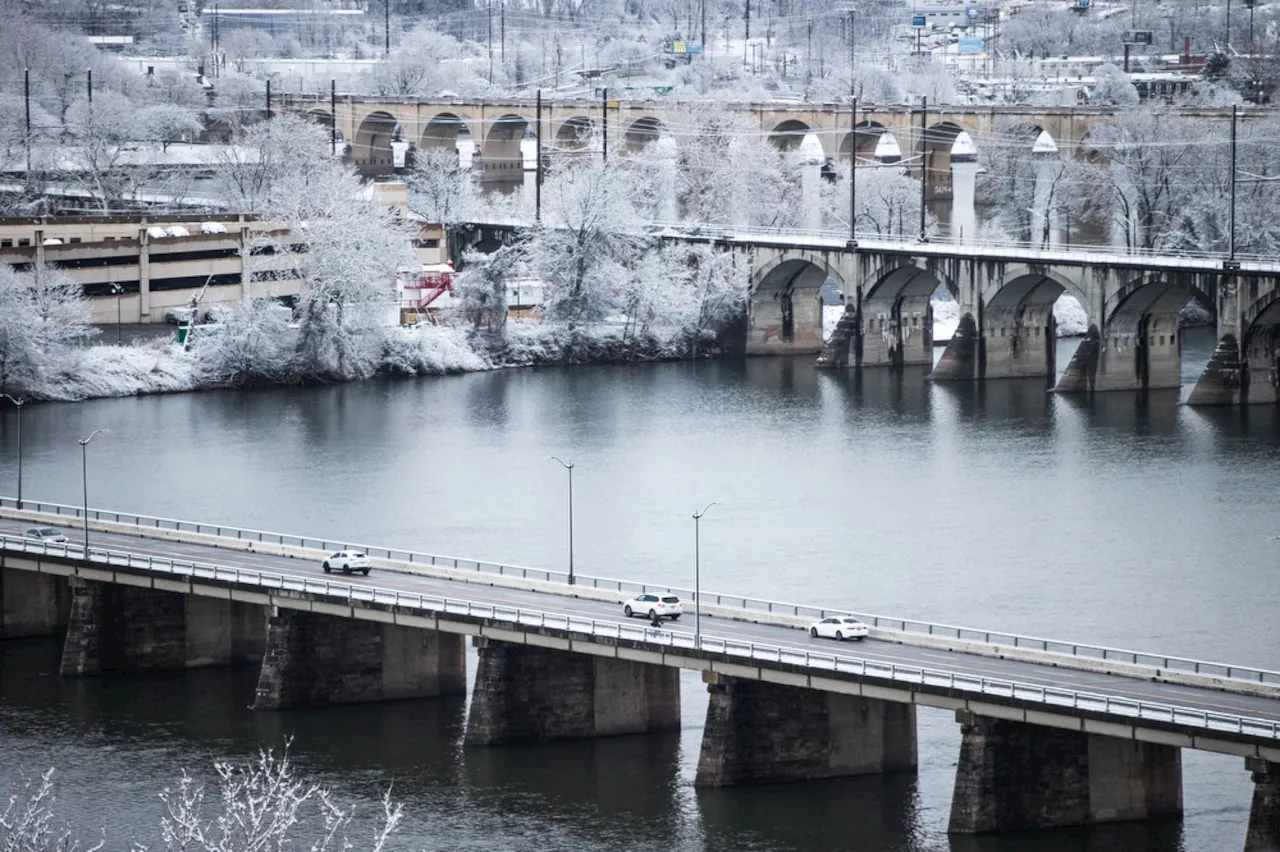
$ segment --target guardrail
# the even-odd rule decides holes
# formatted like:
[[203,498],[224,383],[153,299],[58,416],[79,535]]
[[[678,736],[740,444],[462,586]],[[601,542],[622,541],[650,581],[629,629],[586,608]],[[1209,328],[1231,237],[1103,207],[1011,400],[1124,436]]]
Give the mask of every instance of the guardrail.
[[[782,664],[957,691],[1199,728],[1209,731],[1280,740],[1280,723],[1258,718],[1195,710],[1154,702],[924,668],[702,634],[699,647],[689,633],[447,597],[380,588],[376,586],[296,576],[91,547],[86,561],[96,564],[146,570],[180,577],[217,580],[268,589],[296,591],[344,603],[379,603],[447,615],[462,615],[528,626],[555,629],[609,639],[623,639],[673,648],[721,653],[728,657]],[[85,549],[81,544],[45,542],[0,534],[0,545],[4,550],[85,559]]]
[[[1279,671],[1003,632],[801,604],[780,602],[702,590],[701,597],[706,604],[738,609],[748,613],[763,613],[815,620],[838,615],[850,615],[875,628],[907,634],[991,645],[1226,679],[1280,687]],[[160,529],[324,551],[355,549],[387,560],[487,574],[563,583],[571,595],[567,572],[319,538],[104,510],[89,508],[89,519],[146,529]],[[604,578],[575,572],[575,584],[595,589],[636,594],[670,592],[690,601],[697,600],[693,590],[669,585]],[[47,502],[23,500],[22,510],[82,519],[83,508]],[[0,496],[0,509],[18,509],[16,499]]]
[[[855,237],[861,250],[898,250],[908,247],[926,254],[1007,257],[1011,254],[1030,260],[1091,264],[1123,264],[1140,260],[1145,265],[1222,270],[1224,262],[1230,260],[1239,264],[1237,268],[1247,271],[1280,273],[1280,265],[1274,256],[1240,252],[1233,254],[1198,250],[1080,245],[1049,246],[1027,241],[966,239],[947,234],[931,234],[925,242],[915,234],[887,234],[876,231],[857,231]],[[792,245],[819,243],[826,247],[844,248],[851,236],[847,230],[754,227],[701,223],[652,221],[644,223],[637,233],[658,237],[680,237],[697,240],[777,241]],[[486,221],[463,224],[512,228],[532,227],[532,219],[508,217],[489,217]]]

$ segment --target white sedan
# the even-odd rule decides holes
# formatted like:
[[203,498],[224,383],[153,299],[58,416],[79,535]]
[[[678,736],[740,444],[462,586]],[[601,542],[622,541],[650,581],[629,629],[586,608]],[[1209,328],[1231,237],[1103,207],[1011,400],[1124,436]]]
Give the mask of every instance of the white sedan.
[[825,618],[813,624],[809,629],[810,636],[814,638],[832,638],[842,641],[847,639],[856,640],[861,640],[867,637],[870,631],[867,625],[852,617],[846,616],[842,617],[831,617]]
[[681,603],[678,597],[674,595],[641,594],[624,604],[624,614],[629,618],[635,615],[646,617],[652,619],[656,617],[667,618],[674,620],[679,618],[683,611]]

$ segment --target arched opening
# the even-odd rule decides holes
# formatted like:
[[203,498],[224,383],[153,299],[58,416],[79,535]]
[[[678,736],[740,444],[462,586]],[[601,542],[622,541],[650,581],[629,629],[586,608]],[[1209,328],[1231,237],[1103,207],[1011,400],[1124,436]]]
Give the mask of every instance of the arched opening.
[[922,168],[926,183],[925,192],[925,201],[947,200],[952,197],[951,160],[951,153],[963,128],[951,122],[940,122],[927,128],[922,136],[917,140],[915,153],[916,157],[914,170],[918,175]]
[[858,315],[858,332],[854,342],[855,363],[862,366],[932,365],[934,328],[933,299],[939,288],[954,298],[954,284],[942,280],[929,270],[909,264],[904,264],[891,269],[880,271],[867,286],[856,288],[853,301]]
[[811,128],[805,122],[797,120],[787,120],[776,126],[770,134],[769,141],[778,151],[793,151],[799,147],[805,135],[811,132]]
[[525,118],[515,114],[508,114],[502,116],[493,122],[486,137],[482,154],[482,165],[481,178],[486,181],[504,181],[519,183],[523,178],[523,160],[521,144],[527,133],[532,133],[531,126]]
[[821,293],[824,284],[831,277],[839,288],[841,283],[821,258],[799,257],[781,260],[757,272],[752,288],[747,337],[746,354],[815,354],[821,351],[823,342],[823,299]]
[[[1280,291],[1275,291],[1246,312],[1245,318],[1247,322],[1241,347],[1241,353],[1245,367],[1242,373],[1241,401],[1248,403],[1268,403],[1274,405],[1280,402]],[[1248,321],[1251,314],[1253,319]]]
[[401,137],[401,126],[399,121],[388,113],[380,111],[369,114],[360,124],[355,139],[352,153],[354,164],[359,172],[365,176],[391,174],[394,164],[391,142]]
[[837,152],[838,162],[849,163],[851,148],[855,148],[859,163],[868,163],[875,158],[878,144],[886,131],[884,126],[876,122],[865,121],[856,125],[853,132],[844,134]]
[[[1190,275],[1153,275],[1138,279],[1121,288],[1109,303],[1105,334],[1099,341],[1109,357],[1098,372],[1094,389],[1133,389],[1180,388],[1183,380],[1183,316],[1193,314],[1213,316],[1214,302],[1212,296],[1200,290]],[[1210,351],[1201,351],[1192,370],[1197,376],[1207,362]]]
[[324,110],[316,109],[312,109],[306,113],[306,119],[311,122],[319,125],[328,129],[332,124],[332,117],[330,113]]
[[595,124],[590,118],[583,116],[575,116],[562,123],[556,134],[556,150],[561,151],[586,151],[592,149],[595,133]]
[[893,164],[901,162],[902,158],[901,148],[895,135],[891,130],[884,129],[876,142],[873,155],[874,163],[885,165]]
[[1062,335],[1058,320],[1071,324],[1069,330],[1075,334],[1083,334],[1089,323],[1082,306],[1083,293],[1075,283],[1052,274],[1025,271],[1007,280],[988,298],[982,310],[979,375],[986,378],[1043,377],[1050,383],[1057,377],[1059,365],[1068,361],[1075,347],[1070,342],[1060,349],[1059,339]]
[[471,131],[463,119],[453,113],[442,113],[433,117],[423,129],[419,146],[422,150],[438,149],[459,150],[459,143],[474,143]]
[[660,138],[665,131],[665,127],[659,119],[649,117],[636,120],[629,125],[624,135],[624,142],[625,150],[629,153],[636,153]]

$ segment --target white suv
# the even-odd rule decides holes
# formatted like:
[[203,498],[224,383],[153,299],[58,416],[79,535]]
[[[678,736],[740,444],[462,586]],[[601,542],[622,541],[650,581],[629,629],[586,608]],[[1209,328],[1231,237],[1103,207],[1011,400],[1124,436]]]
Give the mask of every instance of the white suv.
[[682,606],[678,597],[674,595],[641,594],[624,604],[624,615],[629,618],[634,615],[647,617],[651,619],[656,617],[667,618],[674,620],[679,618],[682,613]]
[[357,571],[366,576],[370,573],[371,565],[369,558],[364,552],[346,550],[332,553],[324,560],[322,568],[326,574],[337,569],[345,574],[350,574]]

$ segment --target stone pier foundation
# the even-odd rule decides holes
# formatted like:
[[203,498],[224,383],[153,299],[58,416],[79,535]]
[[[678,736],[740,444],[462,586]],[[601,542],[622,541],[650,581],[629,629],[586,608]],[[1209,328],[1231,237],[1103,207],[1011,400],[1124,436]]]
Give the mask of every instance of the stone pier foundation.
[[577,738],[680,729],[679,670],[656,664],[477,638],[476,643],[479,661],[465,739],[467,746]]
[[1176,324],[1176,316],[1143,315],[1127,325],[1119,320],[1103,333],[1092,324],[1056,387],[1056,391],[1062,393],[1125,390],[1145,390],[1180,387],[1181,381],[1180,331]]
[[859,354],[857,360],[857,366],[884,366],[929,365],[933,363],[932,310],[928,294],[922,295],[900,295],[891,300],[869,300],[863,303],[862,322],[855,348]]
[[985,352],[985,342],[979,333],[976,321],[972,313],[965,312],[961,317],[955,332],[928,378],[934,381],[951,381],[972,380],[980,378]]
[[914,770],[918,764],[914,705],[721,676],[709,685],[710,699],[695,782],[695,786],[716,787]]
[[1056,327],[1052,305],[1020,305],[989,307],[984,316],[985,347],[980,372],[984,379],[1051,376],[1055,373]]
[[65,577],[8,568],[0,568],[0,639],[57,635],[64,630],[69,618],[71,603],[70,589]]
[[281,709],[465,694],[465,647],[462,635],[281,608],[269,620],[266,646],[253,705],[254,710]]
[[1187,404],[1193,406],[1237,405],[1244,401],[1244,389],[1247,384],[1245,376],[1246,370],[1237,338],[1230,333],[1220,339],[1210,360],[1187,400]]
[[1254,789],[1244,849],[1248,852],[1280,852],[1280,765],[1260,759],[1246,759],[1246,767],[1251,770]]
[[976,716],[959,710],[963,734],[949,825],[951,833],[971,834],[1075,826],[1179,815],[1183,809],[1180,752],[1176,747]]
[[264,607],[229,600],[70,578],[71,605],[60,673],[70,676],[84,676],[110,672],[126,672],[218,666],[261,659],[265,631],[266,613]]

